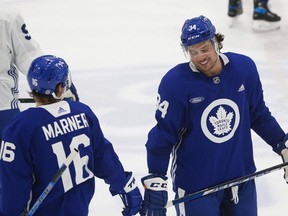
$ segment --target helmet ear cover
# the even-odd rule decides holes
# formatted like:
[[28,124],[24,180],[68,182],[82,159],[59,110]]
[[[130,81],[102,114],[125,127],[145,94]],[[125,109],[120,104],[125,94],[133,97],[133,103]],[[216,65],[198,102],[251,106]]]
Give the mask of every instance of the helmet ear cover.
[[64,87],[66,92],[70,88],[71,84],[71,79],[68,65],[63,59],[52,55],[45,55],[37,58],[32,62],[28,71],[27,78],[28,83],[31,90],[39,93],[45,95],[55,95],[56,86],[60,83]]
[[216,32],[216,30],[214,26],[211,22],[207,17],[201,15],[201,16],[186,20],[182,28],[181,41],[181,46],[186,47],[202,42],[213,38]]

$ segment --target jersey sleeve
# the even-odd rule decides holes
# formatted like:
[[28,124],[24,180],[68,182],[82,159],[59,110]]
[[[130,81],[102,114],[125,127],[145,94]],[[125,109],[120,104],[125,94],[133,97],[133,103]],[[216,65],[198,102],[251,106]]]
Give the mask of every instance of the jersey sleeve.
[[250,94],[250,116],[251,128],[266,142],[274,148],[277,144],[281,141],[285,134],[279,124],[276,120],[272,115],[269,109],[266,105],[264,99],[263,91],[262,86],[257,69],[255,64],[252,65],[253,70],[257,72],[253,77],[252,82],[250,85],[251,89]]
[[149,172],[150,173],[166,174],[167,172],[171,152],[175,144],[179,142],[181,132],[185,126],[185,116],[187,112],[187,108],[184,102],[184,100],[180,86],[181,84],[178,79],[175,82],[175,77],[171,77],[166,75],[162,79],[158,89],[157,108],[155,114],[155,118],[157,122],[155,126],[151,129],[148,135],[148,139],[146,144],[147,154],[147,160]]
[[94,147],[94,175],[99,178],[103,179],[106,183],[110,185],[110,191],[112,195],[118,194],[123,188],[125,184],[126,180],[125,172],[123,167],[110,141],[105,138],[102,131],[98,120],[96,116],[94,116],[93,124],[92,129],[95,132],[92,138],[92,142]]
[[1,175],[0,176],[1,192],[4,198],[2,201],[3,207],[4,215],[20,215],[22,211],[26,208],[30,199],[31,188],[34,181],[33,175],[30,174],[33,173],[31,160],[29,157],[29,140],[26,138],[29,136],[29,132],[27,129],[27,133],[21,133],[20,130],[23,130],[21,122],[17,118],[8,125],[4,131],[2,143],[1,142],[0,171]]
[[17,12],[14,19],[11,24],[11,30],[10,35],[12,46],[11,51],[15,59],[15,63],[20,72],[26,75],[30,66],[31,62],[37,57],[42,55],[42,51],[39,44],[32,38],[24,21],[24,19],[21,13]]

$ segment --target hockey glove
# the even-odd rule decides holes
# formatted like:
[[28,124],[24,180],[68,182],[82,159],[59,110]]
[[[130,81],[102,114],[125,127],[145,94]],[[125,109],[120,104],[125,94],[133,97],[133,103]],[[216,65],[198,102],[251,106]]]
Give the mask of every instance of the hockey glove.
[[71,100],[75,101],[79,101],[79,99],[76,88],[73,83],[72,83],[70,88],[63,94],[63,99],[68,101]]
[[[278,144],[277,145],[275,149],[273,150],[277,153],[280,154],[284,163],[288,162],[288,134],[286,134],[282,141]],[[284,168],[285,174],[284,172],[284,177],[286,181],[287,185],[288,183],[288,168]]]
[[141,180],[145,190],[144,194],[144,198],[141,209],[140,210],[140,215],[143,216],[166,216],[166,210],[165,206],[166,206],[168,200],[167,181],[167,177],[162,175],[153,174],[142,178]]
[[138,213],[141,206],[142,201],[142,197],[138,187],[137,186],[136,181],[133,175],[132,176],[132,172],[125,172],[127,177],[127,182],[125,186],[121,192],[119,194],[122,200],[125,207],[122,212],[122,215],[125,216],[130,216],[135,215]]

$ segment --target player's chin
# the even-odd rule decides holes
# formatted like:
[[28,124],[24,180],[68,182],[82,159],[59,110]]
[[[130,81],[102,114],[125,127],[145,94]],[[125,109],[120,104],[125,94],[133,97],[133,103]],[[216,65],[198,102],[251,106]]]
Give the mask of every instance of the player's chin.
[[204,72],[209,71],[209,64],[207,63],[205,64],[200,64],[196,67],[202,72]]

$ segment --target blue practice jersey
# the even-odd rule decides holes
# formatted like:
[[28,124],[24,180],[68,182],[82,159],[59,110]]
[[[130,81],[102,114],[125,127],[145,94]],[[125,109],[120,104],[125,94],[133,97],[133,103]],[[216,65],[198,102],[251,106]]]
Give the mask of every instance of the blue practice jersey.
[[17,115],[7,127],[4,131],[0,154],[0,177],[2,188],[4,215],[17,216],[26,208],[30,209],[72,150],[77,147],[79,152],[34,215],[49,216],[65,215],[74,216],[81,216],[88,215],[88,208],[90,200],[93,197],[95,184],[94,175],[105,180],[106,183],[110,185],[110,191],[114,195],[120,192],[123,188],[126,182],[124,170],[111,144],[103,135],[98,120],[89,107],[79,102],[72,102],[61,101],[56,103],[28,109]]
[[218,184],[225,181],[252,173],[256,170],[254,162],[251,135],[251,128],[273,148],[282,139],[285,134],[267,108],[263,99],[263,91],[255,63],[249,57],[233,53],[219,54],[223,65],[222,72],[217,76],[209,77],[198,71],[191,62],[177,65],[164,76],[159,86],[158,104],[156,114],[157,125],[149,133],[146,145],[149,173],[157,173],[166,174],[171,152],[172,154],[171,171],[174,188],[179,187],[190,193]]

